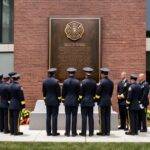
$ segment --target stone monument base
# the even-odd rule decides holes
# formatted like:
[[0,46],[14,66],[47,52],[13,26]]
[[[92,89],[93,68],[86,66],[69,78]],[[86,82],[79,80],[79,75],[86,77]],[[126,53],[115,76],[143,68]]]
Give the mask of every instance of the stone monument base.
[[[32,130],[45,130],[46,128],[46,109],[45,104],[43,100],[37,100],[34,111],[31,112],[30,119],[29,129]],[[65,130],[65,114],[64,105],[61,103],[59,107],[58,124],[58,130]],[[118,113],[112,110],[111,111],[111,130],[117,130],[118,128]],[[94,129],[97,130],[99,129],[99,122],[98,111],[98,107],[99,106],[95,105],[94,110]],[[78,111],[77,128],[79,130],[81,130],[81,110],[80,105]]]

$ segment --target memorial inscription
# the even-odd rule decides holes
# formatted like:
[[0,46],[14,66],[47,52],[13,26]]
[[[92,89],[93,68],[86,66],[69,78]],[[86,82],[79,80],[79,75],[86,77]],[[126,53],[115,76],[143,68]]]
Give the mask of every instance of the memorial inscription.
[[95,68],[94,77],[98,82],[99,76],[98,68],[100,67],[100,36],[100,19],[91,19],[71,18],[50,18],[49,27],[50,28],[49,35],[49,63],[49,67],[57,67],[58,69],[58,73],[57,75],[60,81],[62,81],[67,77],[67,73],[64,71],[69,67],[75,67],[78,69],[77,76],[78,79],[82,79],[84,78],[84,74],[82,70],[83,67],[88,66]]

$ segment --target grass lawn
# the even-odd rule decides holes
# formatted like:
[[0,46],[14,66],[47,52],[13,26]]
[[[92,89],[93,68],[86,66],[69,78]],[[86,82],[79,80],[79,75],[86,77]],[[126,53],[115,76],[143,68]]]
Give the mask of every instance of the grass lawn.
[[10,142],[0,142],[0,150],[81,150],[79,149],[84,150],[150,150],[150,143],[47,143],[49,142],[41,143],[28,143]]

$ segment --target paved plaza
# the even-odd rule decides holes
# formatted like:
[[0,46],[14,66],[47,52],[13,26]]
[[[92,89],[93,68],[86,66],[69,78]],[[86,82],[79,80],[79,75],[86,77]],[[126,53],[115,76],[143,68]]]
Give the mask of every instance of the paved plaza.
[[[27,125],[23,125],[25,126],[21,126],[20,129],[23,133],[24,131],[24,135],[20,136],[12,136],[14,135],[0,133],[0,141],[4,141],[21,142],[150,142],[150,128],[148,129],[148,133],[139,133],[139,135],[137,136],[133,136],[125,135],[124,131],[118,130],[120,131],[111,131],[111,135],[109,136],[103,136],[105,137],[94,135],[93,137],[86,136],[86,137],[79,136],[73,137],[68,137],[64,136],[64,132],[63,130],[59,130],[60,134],[61,135],[56,137],[52,136],[47,136],[45,130],[29,130],[29,126]],[[95,135],[96,134],[97,131],[95,131]],[[79,130],[78,133],[80,132]]]

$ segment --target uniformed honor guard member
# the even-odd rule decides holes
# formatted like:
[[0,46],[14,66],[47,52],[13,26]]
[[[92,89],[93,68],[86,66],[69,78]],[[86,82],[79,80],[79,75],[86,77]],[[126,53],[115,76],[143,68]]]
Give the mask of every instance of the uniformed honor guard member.
[[3,78],[3,74],[0,74],[0,84],[4,82],[2,80]]
[[82,69],[84,70],[86,75],[85,74],[85,79],[82,81],[81,86],[80,94],[79,98],[81,102],[81,106],[82,122],[82,130],[80,134],[82,136],[86,136],[87,122],[87,118],[88,120],[89,132],[89,136],[93,136],[94,130],[94,123],[93,112],[94,102],[96,90],[97,87],[96,82],[93,78],[92,80],[91,74],[93,71],[93,69],[89,67],[86,67]]
[[98,87],[96,93],[96,98],[98,101],[100,121],[101,130],[97,135],[105,136],[105,135],[109,136],[110,134],[110,123],[111,107],[111,99],[113,91],[114,85],[112,81],[108,78],[108,74],[109,70],[108,68],[102,68],[100,69],[101,73],[101,78],[103,79],[101,79]]
[[142,72],[140,75],[139,73],[139,82],[142,92],[141,102],[139,114],[139,128],[140,132],[147,132],[147,123],[146,119],[147,120],[146,116],[147,110],[147,108],[149,104],[148,93],[149,95],[149,85],[147,81],[146,83],[145,76]]
[[138,112],[140,108],[141,92],[141,88],[139,84],[137,84],[137,75],[135,74],[131,74],[130,78],[130,82],[131,82],[128,90],[128,94],[126,102],[127,106],[129,110],[130,127],[130,129],[127,133],[126,131],[125,134],[130,135],[138,135]]
[[17,74],[17,72],[13,72],[15,71],[8,73],[8,74],[10,77],[10,83],[14,82],[13,81],[12,75],[13,76]]
[[59,105],[61,101],[61,95],[60,86],[58,81],[55,77],[55,76],[57,69],[55,68],[50,68],[48,71],[48,77],[43,83],[43,95],[46,107],[46,131],[48,136],[53,135],[51,136],[56,136],[60,135],[57,131],[57,123],[58,117]]
[[80,89],[80,84],[79,79],[78,81],[75,77],[75,72],[78,70],[74,68],[68,68],[67,71],[69,74],[69,78],[64,81],[62,89],[62,101],[63,101],[65,106],[66,122],[66,129],[65,134],[66,136],[70,136],[70,129],[72,126],[71,132],[72,130],[72,136],[76,136],[77,134],[77,126],[76,128],[77,122],[77,116],[79,101],[78,101]]
[[13,81],[10,86],[11,98],[9,107],[10,115],[10,133],[13,135],[21,135],[24,133],[20,132],[19,133],[19,128],[20,116],[20,112],[24,107],[25,109],[25,102],[23,90],[22,86],[19,83],[20,75],[18,74],[16,74],[12,76]]
[[117,94],[119,109],[120,123],[120,127],[117,129],[122,129],[127,130],[126,121],[127,123],[127,115],[126,102],[128,90],[129,85],[128,81],[126,77],[126,72],[122,72],[121,75],[121,81],[118,83],[117,88]]
[[10,133],[8,123],[8,110],[10,98],[10,87],[9,82],[10,84],[10,79],[9,81],[10,78],[8,74],[4,74],[6,75],[3,75],[3,82],[1,88],[1,93],[0,108],[0,121],[3,125],[3,131],[5,134]]
[[[3,119],[3,115],[0,110],[0,132],[3,132],[4,128],[4,122],[2,121]],[[3,76],[3,74],[0,74],[0,102],[1,100],[1,91],[3,80],[2,82]]]

